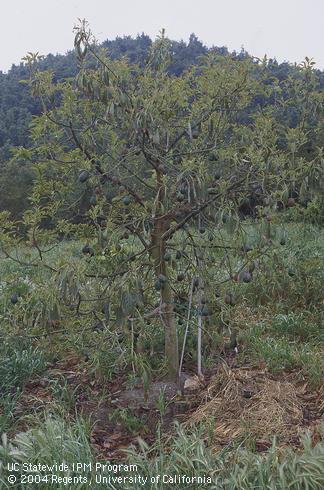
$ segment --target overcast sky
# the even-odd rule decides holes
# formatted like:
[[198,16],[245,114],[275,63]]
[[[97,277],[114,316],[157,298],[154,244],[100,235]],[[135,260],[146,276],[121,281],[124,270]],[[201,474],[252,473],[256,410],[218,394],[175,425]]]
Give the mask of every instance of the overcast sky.
[[64,53],[73,47],[73,27],[78,18],[87,18],[93,32],[99,40],[110,39],[124,35],[134,35],[144,32],[153,38],[161,28],[165,28],[168,36],[173,39],[187,39],[192,31],[207,45],[226,46],[231,50],[240,50],[242,45],[251,54],[261,57],[266,53],[270,57],[276,57],[278,61],[301,62],[305,56],[313,57],[318,68],[324,69],[324,0],[0,0],[1,12],[0,45],[0,70],[7,71],[13,63],[18,64],[27,51],[34,52],[38,51],[42,54],[54,53]]

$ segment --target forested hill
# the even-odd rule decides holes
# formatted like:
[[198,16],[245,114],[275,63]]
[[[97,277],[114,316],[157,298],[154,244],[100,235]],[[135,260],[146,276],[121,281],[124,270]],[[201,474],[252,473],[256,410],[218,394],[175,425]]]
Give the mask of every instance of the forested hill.
[[[0,162],[6,161],[10,155],[10,146],[28,145],[28,126],[32,116],[41,113],[40,104],[30,95],[28,86],[21,82],[29,76],[27,67],[21,64],[17,66],[13,65],[7,74],[0,72]],[[114,40],[107,40],[102,43],[102,47],[107,48],[111,59],[118,59],[126,56],[131,63],[145,64],[152,41],[149,36],[143,34],[134,38],[127,36],[122,38],[118,37]],[[169,69],[172,74],[179,75],[190,66],[198,63],[201,56],[207,54],[208,50],[192,33],[188,42],[180,41],[172,41],[173,61]],[[55,73],[55,79],[60,80],[74,76],[77,72],[78,66],[75,54],[71,51],[64,55],[47,55],[41,63],[43,70],[50,69]],[[212,48],[221,54],[228,54],[227,48]]]
[[[38,102],[30,95],[28,86],[21,81],[28,78],[28,68],[21,63],[18,67],[13,65],[7,74],[0,72],[0,162],[7,160],[10,155],[10,146],[28,145],[28,125],[32,116],[39,114],[41,110]],[[177,76],[184,72],[189,66],[199,63],[200,57],[211,51],[224,56],[230,55],[239,59],[250,56],[244,49],[240,53],[234,52],[230,53],[226,47],[217,47],[207,48],[193,33],[187,42],[181,41],[172,41],[173,60],[169,69],[170,73]],[[144,64],[152,41],[149,36],[143,34],[134,38],[127,36],[105,41],[102,46],[108,49],[111,59],[117,59],[123,57],[127,57],[131,63]],[[64,55],[47,55],[41,63],[43,69],[52,69],[57,80],[75,76],[78,69],[77,61],[74,52],[69,52]],[[296,67],[286,62],[279,64],[274,60],[270,60],[267,66],[269,73],[269,83],[272,78],[282,81],[296,72]],[[320,79],[319,91],[324,88],[324,72],[321,72]]]
[[[13,65],[7,74],[0,72],[0,163],[1,167],[0,180],[0,210],[7,209],[16,215],[26,208],[28,188],[32,181],[32,174],[27,164],[16,169],[16,162],[7,163],[11,157],[15,146],[29,146],[29,126],[32,116],[42,113],[39,101],[30,94],[28,84],[23,82],[29,77],[28,68],[22,63],[17,66]],[[254,96],[249,112],[244,117],[248,123],[251,110],[273,104],[273,90],[271,96],[267,95],[267,87],[278,87],[286,100],[292,95],[289,88],[290,80],[302,78],[301,72],[297,66],[287,62],[279,63],[275,60],[269,59],[266,63],[254,62],[255,70],[255,75],[258,79],[262,71],[262,83],[265,88],[264,93],[260,92]],[[239,52],[229,52],[226,47],[216,47],[208,48],[192,33],[188,41],[171,41],[172,51],[172,61],[169,67],[170,75],[179,76],[191,66],[199,64],[204,56],[212,52],[222,57],[230,57],[237,60],[244,60],[252,57],[243,49]],[[107,49],[110,57],[114,59],[126,58],[131,62],[143,66],[147,59],[152,41],[149,36],[143,34],[134,38],[127,36],[104,41],[101,46]],[[78,70],[78,62],[74,52],[71,51],[64,55],[47,55],[40,63],[41,69],[46,70],[50,69],[54,74],[54,80],[60,80],[74,77]],[[296,127],[299,119],[298,104],[292,103],[287,105],[286,109],[276,116],[289,127]],[[311,90],[320,93],[324,88],[324,72],[317,70],[316,75],[316,83],[312,85]],[[5,192],[8,188],[10,182],[10,192]]]

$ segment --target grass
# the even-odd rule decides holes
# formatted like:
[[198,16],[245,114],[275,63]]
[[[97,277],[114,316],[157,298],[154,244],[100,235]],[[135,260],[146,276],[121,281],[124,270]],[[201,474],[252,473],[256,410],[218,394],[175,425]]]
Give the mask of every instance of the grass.
[[[89,436],[90,430],[85,421],[77,417],[72,423],[64,418],[61,414],[58,407],[57,412],[52,414],[48,413],[43,420],[37,420],[35,427],[25,432],[18,433],[12,441],[9,441],[6,436],[2,436],[2,444],[0,447],[0,458],[2,462],[0,469],[0,481],[2,484],[2,488],[10,488],[7,482],[8,473],[7,464],[16,462],[21,463],[25,462],[32,465],[40,463],[51,466],[55,463],[65,463],[70,467],[68,471],[53,470],[53,473],[61,477],[67,477],[73,475],[72,464],[78,462],[83,462],[88,464],[94,461],[94,455],[89,443]],[[48,483],[40,483],[37,488],[45,489],[48,488]],[[66,488],[66,484],[59,485],[51,485],[51,488]],[[30,484],[25,485],[21,484],[18,488],[30,488]],[[31,420],[31,424],[35,423],[35,420]],[[27,473],[22,471],[22,475]]]
[[0,349],[0,432],[6,431],[13,421],[13,413],[15,405],[26,383],[36,374],[41,372],[45,367],[45,362],[43,354],[36,348],[21,341],[13,340],[14,341],[2,343]]
[[53,380],[51,384],[51,389],[53,397],[60,406],[68,411],[73,411],[76,404],[77,398],[77,394],[79,386],[71,387],[68,384],[67,380],[62,376],[61,378]]
[[323,325],[316,321],[306,312],[294,313],[292,312],[286,315],[280,314],[275,316],[270,327],[273,334],[291,338],[291,339],[297,341],[306,341],[320,343],[324,341],[324,332]]
[[[150,447],[140,440],[140,450],[130,449],[126,451],[128,463],[137,466],[136,474],[150,481],[160,475],[158,483],[150,483],[149,488],[158,490],[168,488],[183,489],[188,487],[192,489],[205,488],[231,490],[269,489],[284,490],[288,488],[295,490],[320,490],[324,484],[324,444],[319,444],[314,447],[308,434],[303,438],[303,450],[297,453],[291,450],[280,451],[274,439],[272,447],[264,455],[256,454],[241,447],[227,448],[216,454],[209,449],[203,437],[204,427],[193,429],[189,434],[176,425],[173,440],[165,441],[158,437],[156,443]],[[64,461],[71,469],[63,476],[73,476],[72,463],[95,463],[95,458],[88,441],[89,429],[84,421],[76,419],[73,424],[65,420],[62,415],[49,415],[42,421],[38,421],[37,428],[19,434],[10,442],[3,436],[0,448],[0,456],[3,464],[0,470],[0,480],[4,488],[9,488],[6,482],[7,474],[7,464],[13,462],[52,465],[54,461]],[[127,482],[110,488],[137,489],[144,488],[141,484]],[[51,488],[62,489],[67,487],[63,483],[51,486]],[[92,474],[86,469],[83,475],[90,480]],[[204,485],[199,483],[199,479],[206,482],[209,478],[212,484]],[[92,488],[107,488],[106,484],[98,484]],[[48,488],[47,484],[40,484],[37,488],[44,489]],[[185,478],[185,483],[176,480],[176,476]],[[74,488],[90,488],[88,483]],[[21,490],[28,487],[20,485]]]
[[[267,327],[263,324],[258,324],[242,334],[243,340],[247,348],[248,354],[253,361],[258,362],[264,362],[269,371],[274,373],[278,373],[285,370],[290,371],[298,369],[306,376],[313,387],[319,387],[322,383],[324,372],[324,365],[323,358],[319,349],[310,343],[302,343],[283,337],[276,337],[268,334]],[[279,328],[280,334],[282,331],[282,322],[278,323],[278,319],[274,321],[274,331]],[[245,357],[247,353],[245,350]]]
[[109,420],[113,422],[122,424],[126,430],[133,434],[138,434],[141,430],[145,430],[145,421],[133,415],[132,410],[128,408],[118,408],[111,413],[110,417],[109,415]]
[[2,345],[0,363],[0,392],[2,396],[8,395],[22,389],[24,385],[34,374],[39,372],[43,369],[45,365],[43,356],[38,349],[30,345],[25,347],[18,347],[18,342],[16,346]]
[[[205,488],[236,490],[265,489],[283,490],[290,488],[295,490],[310,489],[321,489],[324,483],[324,446],[320,444],[313,448],[310,438],[306,436],[303,441],[303,450],[300,454],[292,451],[281,453],[274,442],[270,450],[264,455],[255,454],[240,447],[230,449],[226,448],[220,453],[215,454],[208,448],[202,436],[203,432],[196,429],[188,435],[179,426],[167,451],[159,441],[156,446],[150,448],[142,443],[140,453],[133,451],[129,452],[129,456],[132,462],[138,465],[139,471],[150,478],[156,474],[167,475],[186,475],[191,478],[198,477],[210,477],[213,483]],[[174,483],[170,488],[184,489],[186,485],[180,483]],[[192,483],[189,488],[204,488],[203,485]],[[169,488],[161,484],[151,487],[158,489]]]

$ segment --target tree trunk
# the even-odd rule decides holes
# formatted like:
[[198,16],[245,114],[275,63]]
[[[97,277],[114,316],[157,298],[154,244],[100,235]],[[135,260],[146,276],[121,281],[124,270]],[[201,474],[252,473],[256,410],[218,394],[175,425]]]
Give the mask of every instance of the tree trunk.
[[150,252],[155,264],[155,271],[157,279],[161,273],[163,275],[167,278],[167,282],[161,284],[161,305],[164,305],[161,309],[161,317],[165,331],[165,355],[168,371],[168,379],[177,383],[178,379],[179,360],[177,328],[173,305],[172,301],[173,297],[172,290],[170,286],[166,261],[163,259],[166,251],[166,244],[162,237],[167,228],[169,223],[164,221],[162,218],[157,220],[152,235],[151,248]]
[[[198,304],[199,311],[198,320],[197,343],[197,373],[200,378],[202,375],[202,320],[203,322],[202,315],[202,281],[201,277],[198,277],[198,299],[199,303]],[[200,247],[199,252],[199,257],[197,256],[196,257],[197,264],[197,268],[200,272],[200,258],[199,258],[203,252]],[[199,214],[198,221],[200,229],[201,226],[201,217]]]
[[168,377],[170,381],[178,382],[178,377],[179,361],[178,342],[177,327],[174,313],[173,309],[172,298],[172,291],[170,285],[167,283],[162,286],[161,297],[162,303],[165,305],[163,310],[162,317],[165,329],[165,355],[167,363],[168,371]]
[[[202,323],[203,325],[202,310],[203,306],[202,302],[202,298],[203,294],[202,291],[202,280],[203,279],[199,278],[198,293],[198,304],[199,312],[198,319],[197,342],[197,373],[200,378],[202,375]],[[199,259],[197,259],[197,263],[198,269],[199,271]]]
[[[202,318],[201,311],[198,317],[198,322],[197,343],[197,373],[200,378],[202,375]],[[200,299],[199,304],[200,311],[202,308],[202,304]]]

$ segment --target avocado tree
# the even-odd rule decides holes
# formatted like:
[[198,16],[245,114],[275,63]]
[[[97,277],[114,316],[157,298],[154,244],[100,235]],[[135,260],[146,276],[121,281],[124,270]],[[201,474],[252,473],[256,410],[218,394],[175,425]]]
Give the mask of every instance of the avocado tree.
[[[228,216],[238,215],[239,209],[274,205],[294,169],[289,163],[289,155],[277,149],[279,127],[270,110],[251,113],[249,123],[241,123],[243,113],[247,114],[252,95],[261,89],[251,69],[252,60],[236,60],[211,54],[197,67],[193,68],[180,77],[171,76],[167,71],[171,59],[170,44],[163,31],[153,44],[149,58],[144,68],[131,65],[125,60],[111,61],[107,52],[98,48],[86,23],[82,22],[75,33],[75,48],[80,66],[77,78],[57,83],[53,73],[37,70],[37,55],[27,55],[26,61],[30,68],[30,86],[33,93],[42,101],[43,115],[35,119],[31,128],[33,148],[16,150],[15,158],[32,160],[36,177],[31,197],[32,207],[26,212],[22,223],[2,239],[2,249],[10,259],[11,240],[17,240],[19,227],[36,254],[32,264],[46,268],[60,291],[61,308],[77,316],[99,318],[98,303],[108,320],[112,306],[117,324],[133,324],[135,319],[159,318],[164,328],[165,357],[169,379],[177,380],[179,365],[179,353],[175,305],[178,283],[182,283],[188,273],[196,277],[196,287],[202,284],[204,252],[209,242]],[[47,255],[54,245],[65,239],[79,240],[83,245],[74,263],[61,257],[54,266],[47,261]],[[208,308],[200,292],[200,314],[208,317]],[[2,221],[5,232],[10,228],[5,223],[9,216],[2,214]],[[91,283],[92,291],[88,297],[84,292]]]

